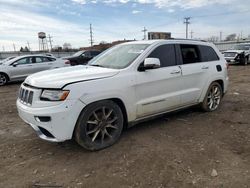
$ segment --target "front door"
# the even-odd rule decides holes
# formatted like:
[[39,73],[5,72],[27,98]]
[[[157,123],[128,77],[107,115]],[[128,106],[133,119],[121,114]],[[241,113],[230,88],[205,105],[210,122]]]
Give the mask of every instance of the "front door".
[[167,45],[162,45],[156,48],[148,57],[160,59],[161,67],[156,69],[147,70],[142,72],[138,72],[136,76],[136,83],[135,90],[136,96],[137,118],[148,116],[159,113],[176,108],[180,105],[180,95],[182,87],[181,86],[181,71],[180,67],[176,63],[175,49],[174,45],[166,44]]

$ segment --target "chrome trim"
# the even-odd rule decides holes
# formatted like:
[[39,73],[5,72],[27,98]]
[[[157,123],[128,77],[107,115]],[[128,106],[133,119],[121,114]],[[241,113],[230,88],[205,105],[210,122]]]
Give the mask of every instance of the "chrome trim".
[[28,123],[35,131],[38,136],[43,140],[45,140],[51,142],[61,142],[55,138],[51,138],[46,136],[42,133],[38,127],[32,124]]

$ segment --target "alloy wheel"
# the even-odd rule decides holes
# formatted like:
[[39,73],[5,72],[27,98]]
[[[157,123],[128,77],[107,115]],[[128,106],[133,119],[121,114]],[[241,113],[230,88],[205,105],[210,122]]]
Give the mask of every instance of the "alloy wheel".
[[221,99],[221,92],[220,88],[216,85],[212,86],[207,97],[207,101],[208,109],[210,109],[212,111],[216,110],[218,107],[220,103]]
[[5,75],[1,74],[0,75],[0,86],[5,85],[7,83],[7,79]]
[[118,117],[114,110],[106,106],[102,106],[92,112],[88,119],[86,127],[86,133],[89,138],[90,138],[92,143],[100,144],[104,144],[104,143],[109,141],[112,140],[119,131],[119,128],[117,123]]

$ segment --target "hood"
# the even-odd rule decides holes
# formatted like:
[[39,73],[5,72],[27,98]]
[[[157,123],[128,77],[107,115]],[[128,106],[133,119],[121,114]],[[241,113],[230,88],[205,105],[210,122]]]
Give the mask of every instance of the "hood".
[[90,66],[79,65],[79,66],[68,67],[44,71],[34,74],[26,78],[25,83],[32,86],[40,88],[62,88],[67,84],[82,81],[92,80],[104,78],[111,77],[119,73],[120,71],[116,69],[111,69],[98,67]]
[[223,53],[243,53],[245,51],[243,50],[228,50]]
[[68,60],[77,58],[79,56],[69,56],[61,58],[64,60]]

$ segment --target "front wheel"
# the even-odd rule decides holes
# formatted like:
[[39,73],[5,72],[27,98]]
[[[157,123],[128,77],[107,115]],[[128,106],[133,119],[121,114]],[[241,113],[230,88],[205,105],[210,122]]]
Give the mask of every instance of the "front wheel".
[[245,57],[244,64],[245,65],[249,64],[248,63],[248,57]]
[[211,112],[217,110],[220,104],[222,98],[222,94],[223,92],[221,87],[219,83],[215,82],[211,84],[203,101],[201,106],[204,111]]
[[76,125],[75,134],[75,139],[77,143],[86,149],[91,151],[100,150],[110,146],[117,142],[119,140],[123,127],[123,116],[122,112],[120,108],[117,104],[112,101],[105,100],[103,101],[96,102],[87,106],[82,112],[79,117]]
[[1,86],[5,85],[8,81],[8,79],[6,75],[1,73],[0,74],[0,86]]

